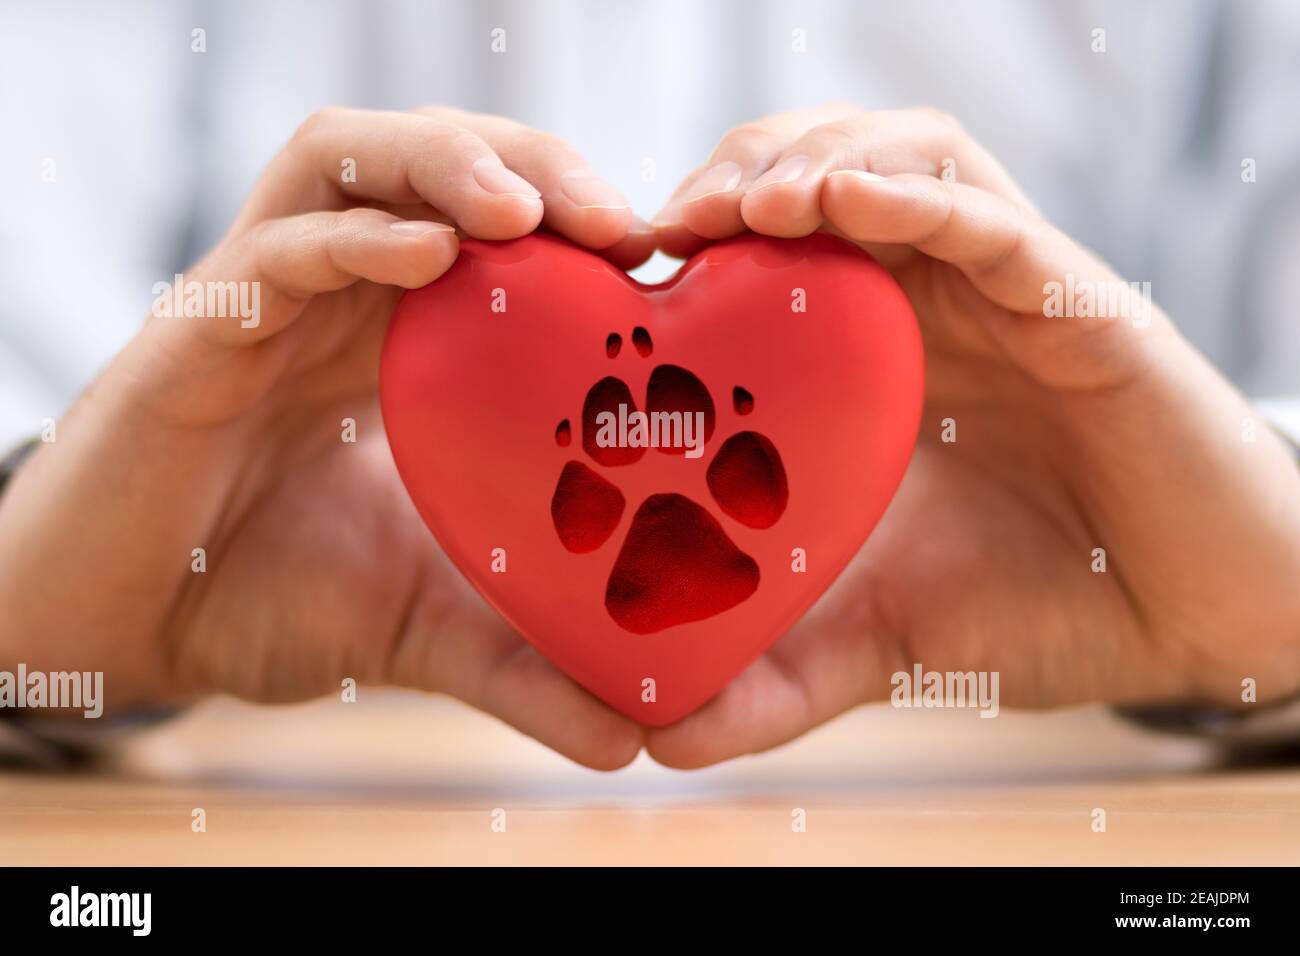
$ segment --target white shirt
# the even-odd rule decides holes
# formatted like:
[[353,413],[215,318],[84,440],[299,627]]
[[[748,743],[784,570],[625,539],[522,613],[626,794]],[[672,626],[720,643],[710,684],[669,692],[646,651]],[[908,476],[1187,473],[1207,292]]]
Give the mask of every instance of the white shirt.
[[[331,103],[396,109],[434,102],[505,114],[568,138],[648,218],[731,125],[776,110],[846,99],[873,108],[931,104],[947,110],[1010,169],[1048,217],[1107,258],[1131,281],[1151,281],[1154,296],[1195,343],[1249,393],[1300,394],[1300,128],[1294,104],[1300,103],[1300,5],[1277,0],[1225,7],[1209,2],[992,2],[826,3],[659,0],[635,4],[571,0],[501,2],[133,2],[9,0],[0,41],[0,117],[6,133],[0,159],[0,450],[55,418],[138,327],[151,302],[151,287],[191,263],[226,228],[263,167],[305,115]],[[673,265],[654,260],[640,274],[662,277]],[[506,52],[490,49],[495,28],[505,29]],[[206,52],[191,52],[195,28],[205,30]],[[1242,181],[1245,161],[1254,163],[1255,182]],[[1094,52],[1098,30],[1105,30],[1105,52]]]

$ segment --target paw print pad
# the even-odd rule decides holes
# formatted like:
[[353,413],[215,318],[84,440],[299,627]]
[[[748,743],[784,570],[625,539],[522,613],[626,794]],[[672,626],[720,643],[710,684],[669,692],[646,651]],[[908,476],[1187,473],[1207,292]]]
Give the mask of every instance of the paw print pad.
[[[761,575],[756,561],[737,546],[718,517],[686,495],[669,491],[650,495],[638,505],[609,574],[604,603],[613,620],[630,633],[649,634],[676,625],[707,619],[737,606],[757,590]],[[562,545],[573,554],[588,554],[600,548],[616,532],[628,504],[613,475],[596,470],[634,467],[648,453],[684,456],[689,452],[683,441],[656,447],[633,443],[611,444],[599,441],[602,413],[630,415],[638,410],[630,388],[618,377],[606,376],[591,386],[584,400],[579,428],[582,451],[596,467],[576,459],[564,464],[550,504],[553,523]],[[707,465],[706,481],[713,502],[725,517],[753,530],[771,529],[784,512],[790,495],[782,459],[775,445],[758,431],[744,430],[727,437]],[[662,364],[652,369],[644,400],[646,416],[681,414],[702,423],[703,449],[707,451],[718,421],[711,391],[691,372],[674,364]],[[734,412],[743,417],[755,411],[755,396],[736,385],[731,395]],[[642,359],[653,355],[653,344],[647,330],[638,326],[631,335],[632,347]],[[574,437],[568,419],[558,424],[554,438],[560,447],[570,447]],[[612,332],[605,341],[605,354],[613,360],[623,349],[622,337]]]

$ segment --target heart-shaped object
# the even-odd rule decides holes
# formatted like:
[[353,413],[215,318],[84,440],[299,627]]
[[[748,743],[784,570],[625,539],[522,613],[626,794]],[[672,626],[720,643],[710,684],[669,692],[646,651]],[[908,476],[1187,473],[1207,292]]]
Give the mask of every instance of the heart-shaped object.
[[914,315],[901,289],[873,259],[848,243],[823,235],[788,241],[750,235],[708,247],[662,285],[641,285],[593,253],[546,235],[499,243],[466,240],[454,266],[435,283],[403,295],[388,331],[381,362],[381,409],[397,468],[419,511],[451,559],[497,611],[557,666],[620,712],[648,725],[667,725],[703,705],[795,623],[836,578],[879,520],[902,478],[917,436],[923,391],[923,351]]

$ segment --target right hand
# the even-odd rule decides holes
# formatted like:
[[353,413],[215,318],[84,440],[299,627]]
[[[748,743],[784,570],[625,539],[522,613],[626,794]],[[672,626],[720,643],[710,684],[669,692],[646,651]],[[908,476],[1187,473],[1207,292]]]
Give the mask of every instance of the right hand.
[[[106,711],[187,702],[218,691],[257,701],[294,701],[338,692],[343,678],[444,692],[481,707],[583,764],[611,769],[630,761],[641,747],[641,732],[554,669],[490,609],[451,566],[409,502],[389,454],[377,406],[378,356],[390,313],[402,290],[424,286],[449,269],[459,250],[455,228],[472,237],[508,240],[544,225],[629,267],[649,256],[655,240],[621,196],[563,142],[504,119],[435,108],[408,113],[331,109],[312,116],[271,163],[223,241],[185,275],[185,281],[260,282],[260,316],[255,328],[237,318],[153,318],[57,425],[57,441],[41,446],[19,471],[0,503],[0,666],[105,672]],[[341,442],[342,419],[356,419],[356,444]],[[206,573],[190,570],[195,548],[206,551]],[[340,176],[345,158],[355,160],[355,183]]]
[[[920,437],[908,471],[881,522],[829,593],[783,638],[708,704],[679,723],[647,732],[649,756],[673,767],[696,767],[776,746],[857,705],[890,699],[899,671],[998,672],[1005,707],[1167,703],[1242,707],[1243,678],[1258,678],[1261,703],[1285,701],[1300,691],[1300,482],[1291,454],[1238,393],[1181,335],[1164,312],[1047,317],[1049,283],[1112,291],[1123,282],[1110,268],[1038,215],[999,163],[951,119],[931,109],[867,112],[838,104],[749,122],[726,135],[708,164],[685,181],[656,220],[663,249],[681,255],[745,230],[786,238],[825,230],[861,245],[895,276],[917,314],[926,353],[926,390]],[[960,440],[945,441],[945,421],[960,429]]]

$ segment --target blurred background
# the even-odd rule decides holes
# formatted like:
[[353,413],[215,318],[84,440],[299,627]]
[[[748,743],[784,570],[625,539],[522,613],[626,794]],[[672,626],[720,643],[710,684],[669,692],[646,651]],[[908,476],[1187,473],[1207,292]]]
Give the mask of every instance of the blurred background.
[[[1251,396],[1300,393],[1300,5],[1290,0],[1122,0],[1064,3],[1047,0],[910,0],[906,3],[835,0],[601,0],[177,2],[173,0],[3,0],[0,36],[0,280],[0,445],[9,446],[58,414],[143,321],[154,283],[184,269],[222,234],[265,164],[310,112],[335,104],[398,109],[433,103],[499,113],[566,137],[649,218],[731,126],[770,112],[844,99],[870,109],[931,104],[952,114],[1009,169],[1047,216],[1112,262],[1127,279],[1144,282],[1186,335]],[[644,761],[613,777],[582,771],[490,720],[445,700],[370,693],[355,712],[330,702],[270,712],[217,701],[142,739],[126,761],[135,773],[180,779],[402,791],[473,799],[499,793],[638,801],[876,785],[926,787],[1121,775],[1202,765],[1200,745],[1144,734],[1097,710],[981,721],[959,714],[863,709],[784,749],[698,774],[675,774]],[[664,277],[675,264],[658,257],[637,271],[646,280]],[[191,51],[194,29],[205,30],[206,52]],[[496,29],[504,30],[505,52],[491,51]]]
[[[901,3],[836,0],[406,0],[229,0],[219,3],[136,0],[2,0],[0,112],[6,146],[0,153],[0,272],[7,290],[0,317],[0,444],[34,432],[31,423],[56,414],[136,329],[151,302],[150,286],[191,264],[227,227],[262,168],[308,113],[335,104],[398,109],[436,102],[507,115],[568,139],[650,219],[685,172],[700,164],[728,127],[770,112],[844,99],[872,109],[930,104],[950,112],[1007,167],[1049,218],[1108,258],[1129,281],[1151,281],[1154,296],[1194,342],[1251,395],[1300,392],[1300,322],[1296,321],[1300,250],[1300,4],[1287,0],[1119,0],[1061,3],[1044,0],[911,0]],[[655,260],[640,275],[662,278],[674,265]],[[190,52],[193,29],[206,30],[206,53]],[[506,52],[492,53],[492,30],[505,30]],[[1254,182],[1242,182],[1245,160],[1253,160]],[[52,158],[56,182],[41,178]]]

